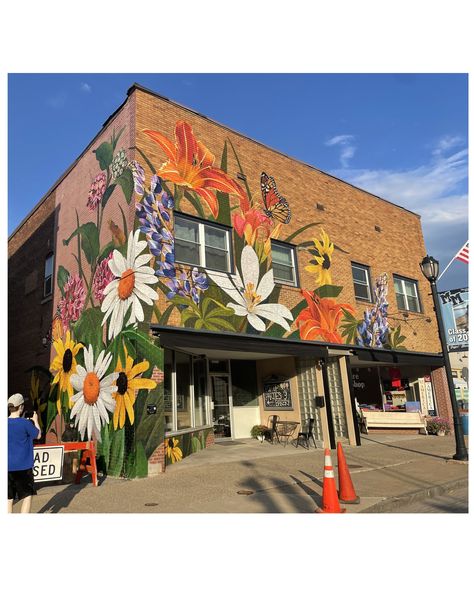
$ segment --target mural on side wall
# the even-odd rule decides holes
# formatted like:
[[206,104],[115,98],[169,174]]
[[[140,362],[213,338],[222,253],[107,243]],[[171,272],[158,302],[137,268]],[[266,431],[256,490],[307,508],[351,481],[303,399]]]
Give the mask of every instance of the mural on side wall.
[[[344,287],[332,285],[331,268],[335,251],[342,251],[321,227],[311,241],[301,242],[296,247],[312,255],[306,270],[314,276],[315,289],[301,289],[302,299],[291,309],[279,302],[281,286],[273,280],[271,239],[292,243],[303,233],[321,224],[315,220],[289,234],[285,230],[291,219],[290,200],[279,193],[275,179],[262,171],[258,194],[253,195],[246,180],[243,187],[227,175],[228,149],[232,151],[243,178],[247,179],[231,140],[224,143],[219,167],[215,157],[196,136],[188,122],[176,122],[174,141],[157,131],[147,129],[142,132],[160,147],[166,157],[158,169],[137,146],[136,150],[152,173],[149,181],[141,163],[129,160],[125,149],[116,150],[123,128],[94,151],[99,171],[93,180],[84,205],[95,217],[95,221],[82,222],[76,210],[76,229],[67,237],[59,237],[76,261],[77,273],[59,265],[56,282],[61,294],[51,332],[55,356],[51,364],[52,379],[45,416],[47,430],[59,414],[65,425],[78,430],[82,439],[96,438],[102,467],[110,476],[146,476],[148,460],[158,446],[164,442],[166,463],[175,462],[206,444],[207,431],[164,439],[163,384],[152,379],[153,368],[163,369],[163,352],[148,334],[147,326],[153,318],[161,325],[167,324],[172,313],[178,313],[182,327],[265,335],[275,337],[398,348],[404,339],[398,327],[392,332],[387,319],[387,275],[377,278],[373,307],[365,311],[363,319],[356,318],[354,307],[338,299]],[[203,269],[175,261],[174,211],[181,211],[186,201],[199,218],[232,226],[236,269],[234,274]],[[125,212],[135,198],[136,228],[128,228]],[[107,205],[113,194],[122,219],[111,219]],[[158,415],[147,415],[147,406],[156,404]],[[101,245],[102,229],[107,229],[110,239]]]

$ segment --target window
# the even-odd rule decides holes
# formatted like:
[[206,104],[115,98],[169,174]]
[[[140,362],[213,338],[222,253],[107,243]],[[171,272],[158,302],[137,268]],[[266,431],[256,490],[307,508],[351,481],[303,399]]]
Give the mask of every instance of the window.
[[295,248],[291,245],[272,241],[271,245],[272,255],[272,263],[274,275],[274,279],[279,282],[297,286],[296,258],[295,253]]
[[402,310],[406,310],[414,312],[420,312],[421,310],[418,294],[417,285],[416,281],[396,276],[394,276],[394,284],[397,303],[398,308]]
[[204,359],[194,359],[190,355],[165,348],[164,355],[164,395],[165,433],[196,428],[208,425],[206,400],[207,384],[207,365]]
[[175,257],[176,261],[187,264],[194,265],[218,271],[231,272],[230,244],[230,233],[228,228],[222,226],[193,219],[175,214]]
[[352,273],[355,296],[358,299],[364,300],[370,302],[371,302],[371,291],[369,271],[369,267],[359,264],[355,263],[351,263],[352,269]]
[[46,297],[52,294],[53,290],[53,278],[54,258],[54,254],[52,253],[47,256],[45,261],[44,282],[44,287],[43,296]]

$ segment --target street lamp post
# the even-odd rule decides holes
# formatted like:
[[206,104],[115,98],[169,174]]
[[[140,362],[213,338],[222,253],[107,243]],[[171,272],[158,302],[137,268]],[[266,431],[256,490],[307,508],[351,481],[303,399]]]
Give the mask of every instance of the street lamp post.
[[439,262],[435,259],[427,255],[419,265],[425,278],[430,282],[435,311],[438,325],[439,336],[442,348],[452,409],[453,415],[453,420],[456,444],[456,454],[452,457],[456,460],[468,460],[468,452],[466,448],[464,438],[460,415],[459,414],[452,374],[451,366],[445,336],[444,325],[441,312],[436,281],[438,277],[439,269]]

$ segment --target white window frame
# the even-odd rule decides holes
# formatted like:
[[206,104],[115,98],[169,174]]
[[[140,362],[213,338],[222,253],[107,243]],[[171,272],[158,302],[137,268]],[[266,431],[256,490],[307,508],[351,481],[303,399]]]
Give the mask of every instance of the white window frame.
[[[403,296],[405,307],[402,309],[400,309],[398,303],[398,299],[396,298],[397,303],[397,307],[399,310],[403,310],[408,312],[421,313],[421,303],[418,290],[417,281],[402,277],[394,274],[393,278],[394,282],[394,287],[395,295],[400,294]],[[416,300],[418,304],[418,310],[412,311],[408,306],[408,301],[405,283],[409,283],[414,285],[416,296]],[[398,292],[396,288],[395,280],[399,281],[402,286],[403,292]]]
[[[52,252],[45,258],[44,269],[43,294],[43,298],[46,298],[52,295],[54,287],[53,285],[54,269],[54,253]],[[46,269],[47,263],[51,258],[52,264],[51,275],[46,275]],[[46,294],[46,284],[49,279],[51,280],[51,290]]]
[[[197,264],[176,259],[176,262],[186,265],[193,266],[197,265],[202,268],[225,273],[232,273],[231,245],[230,236],[230,230],[228,227],[212,223],[208,223],[204,221],[175,213],[175,222],[180,219],[189,221],[198,225],[198,243],[180,238],[176,238],[176,232],[175,235],[175,240],[177,240],[190,243],[199,247],[199,263]],[[226,252],[226,256],[227,270],[218,270],[207,265],[206,258],[206,254],[205,231],[206,227],[211,228],[216,228],[225,233],[226,250],[208,245],[208,247]]]
[[[281,248],[287,249],[290,251],[292,264],[291,266],[279,263],[277,264],[286,267],[291,267],[293,274],[293,281],[286,280],[275,277],[275,270],[274,273],[274,282],[280,284],[297,287],[298,285],[297,261],[296,256],[296,250],[295,246],[290,244],[272,240],[271,242],[272,250],[274,245]],[[273,253],[272,255],[272,261],[273,259]]]
[[[354,262],[351,262],[351,271],[353,283],[354,284],[362,285],[367,287],[368,291],[368,298],[364,298],[356,295],[354,290],[355,297],[357,300],[361,300],[365,302],[372,302],[372,290],[370,278],[370,270],[369,266]],[[355,279],[352,272],[354,267],[365,272],[366,282],[365,284],[360,281]]]

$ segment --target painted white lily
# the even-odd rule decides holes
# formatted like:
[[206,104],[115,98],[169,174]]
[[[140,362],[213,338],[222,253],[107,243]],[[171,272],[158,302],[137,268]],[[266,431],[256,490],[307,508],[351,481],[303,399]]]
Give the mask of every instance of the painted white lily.
[[286,319],[293,321],[293,317],[289,309],[282,304],[263,303],[271,294],[275,286],[272,269],[265,273],[259,283],[259,262],[257,254],[251,246],[247,245],[242,251],[241,262],[242,278],[237,271],[236,276],[207,270],[208,276],[227,294],[235,301],[226,305],[233,309],[238,316],[246,316],[249,323],[258,331],[264,331],[267,327],[261,317],[278,324],[287,330],[291,328]]

